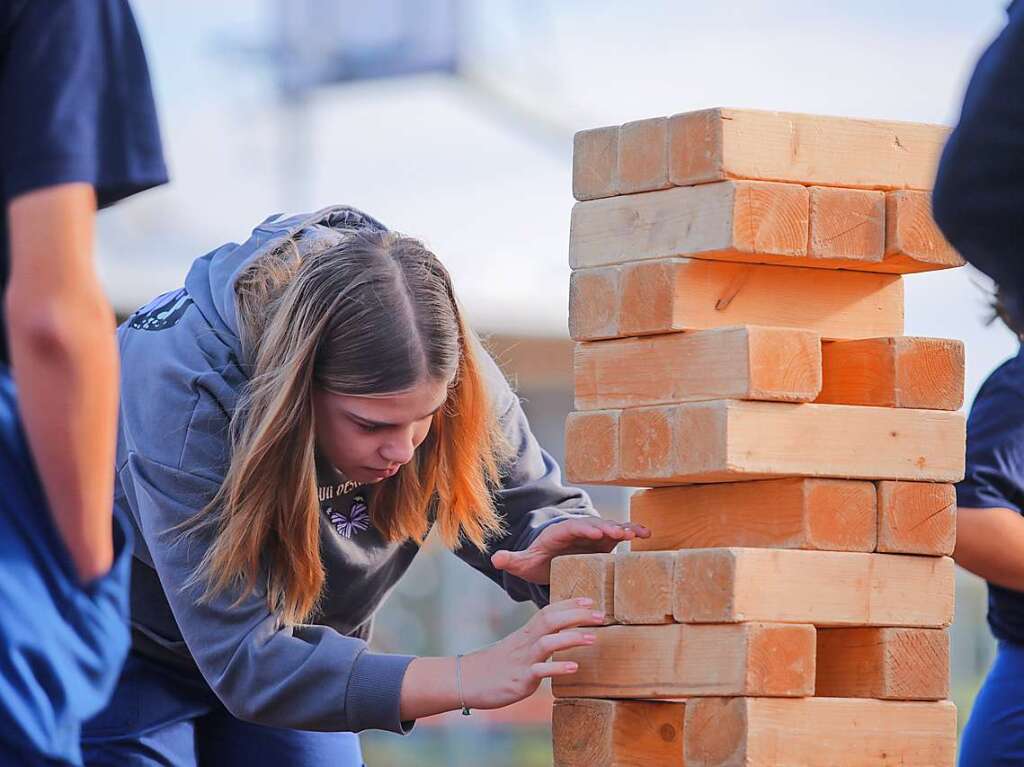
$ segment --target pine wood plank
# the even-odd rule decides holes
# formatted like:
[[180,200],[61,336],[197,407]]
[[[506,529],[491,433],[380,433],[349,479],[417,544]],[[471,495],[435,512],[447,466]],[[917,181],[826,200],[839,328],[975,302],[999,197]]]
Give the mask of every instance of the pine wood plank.
[[614,623],[614,558],[612,554],[590,553],[557,556],[551,560],[550,583],[550,596],[552,602],[579,597],[588,597],[594,601],[593,611],[605,613],[604,625]]
[[717,108],[674,115],[669,120],[670,179],[674,185],[683,186],[739,178],[870,189],[929,189],[934,180],[938,159],[949,132],[945,126],[912,123],[725,108]]
[[964,393],[965,359],[963,343],[956,340],[899,336],[895,337],[825,342],[822,347],[822,389],[816,401],[825,403],[946,410],[959,410],[963,403]]
[[574,197],[578,200],[586,200],[610,196],[618,193],[618,148],[619,126],[605,126],[577,132],[574,137],[573,166],[572,182]]
[[947,558],[883,554],[744,548],[678,550],[675,569],[674,618],[681,623],[713,623],[755,621],[810,623],[820,626],[894,626],[943,628],[952,622],[954,591],[952,559]]
[[953,412],[832,405],[715,400],[703,402],[571,414],[567,422],[566,471],[571,482],[642,487],[778,478],[792,476],[956,482],[964,476],[965,416]]
[[570,277],[570,334],[579,341],[741,325],[757,325],[798,328],[817,333],[827,339],[862,338],[903,335],[903,288],[900,276],[893,275],[675,258],[624,265],[575,270]]
[[876,628],[825,628],[817,630],[817,665],[815,694],[822,697],[891,699],[896,700],[940,700],[948,697],[950,668],[948,631],[944,629],[880,627]]
[[956,708],[949,702],[906,702],[816,697],[803,699],[739,698],[708,698],[691,700],[686,706],[684,725],[685,759],[688,767],[875,767],[954,767],[956,745]]
[[555,697],[645,698],[668,699],[712,695],[801,696],[813,694],[815,641],[813,625],[776,625],[756,622],[732,625],[685,625],[677,624],[650,626],[615,625],[595,628],[596,641],[592,645],[554,653],[555,660],[571,660],[580,664],[576,673],[554,678],[552,686]]
[[685,708],[683,703],[675,702],[567,698],[554,701],[552,727],[554,767],[685,767],[683,759],[683,724]]
[[644,625],[673,623],[674,552],[668,551],[650,551],[644,552],[628,551],[614,555],[616,588],[614,598],[614,612],[616,622],[624,624],[640,624]]
[[647,489],[633,494],[630,499],[630,519],[651,529],[651,537],[630,542],[632,552],[732,546],[871,552],[875,549],[877,517],[875,485],[871,482],[827,479],[787,478],[783,479]]
[[574,356],[575,402],[577,410],[610,409],[676,402],[729,398],[801,402],[815,400],[821,388],[821,345],[818,336],[808,331],[752,326],[741,326],[700,331],[576,344]]
[[888,481],[882,481],[878,483],[878,539],[877,550],[881,552],[902,553],[942,556],[951,556],[955,547],[956,524],[956,494],[953,484]]

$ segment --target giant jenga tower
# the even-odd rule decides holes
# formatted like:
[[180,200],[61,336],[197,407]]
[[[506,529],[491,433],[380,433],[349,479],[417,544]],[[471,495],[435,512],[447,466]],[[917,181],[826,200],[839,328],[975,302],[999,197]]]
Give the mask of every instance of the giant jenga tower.
[[630,516],[654,532],[622,554],[560,556],[552,566],[552,598],[591,595],[608,617],[592,646],[558,654],[579,661],[579,672],[555,682],[554,749],[557,767],[632,765],[848,767],[941,767],[954,764],[956,712],[948,697],[949,624],[953,618],[955,506],[953,487],[964,471],[963,348],[958,341],[903,336],[903,274],[962,265],[930,219],[929,189],[946,130],[936,126],[713,108],[584,131],[575,140],[570,329],[575,341],[575,409],[567,423],[567,475],[573,482],[650,488],[631,496]]

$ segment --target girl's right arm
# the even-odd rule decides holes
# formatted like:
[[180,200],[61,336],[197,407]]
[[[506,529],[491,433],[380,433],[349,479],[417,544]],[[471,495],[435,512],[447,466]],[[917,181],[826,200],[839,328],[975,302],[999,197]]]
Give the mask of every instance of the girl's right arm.
[[955,560],[960,566],[994,584],[1019,591],[1024,592],[1024,516],[1010,508],[975,508],[961,507],[957,509]]
[[593,601],[587,598],[577,598],[551,604],[534,614],[526,625],[502,640],[462,658],[462,695],[460,700],[456,659],[451,657],[416,658],[407,668],[401,690],[401,718],[406,721],[461,708],[463,704],[471,708],[490,709],[503,707],[529,696],[537,689],[542,679],[575,673],[578,664],[570,661],[550,661],[553,652],[592,644],[595,636],[581,627],[600,625],[605,615],[593,610]]

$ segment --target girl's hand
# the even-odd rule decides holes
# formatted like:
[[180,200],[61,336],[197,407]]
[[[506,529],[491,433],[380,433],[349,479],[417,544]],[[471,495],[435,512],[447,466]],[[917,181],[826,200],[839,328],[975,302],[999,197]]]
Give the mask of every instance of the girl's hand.
[[620,541],[631,540],[635,537],[646,538],[650,536],[649,528],[635,523],[618,523],[596,517],[577,517],[547,526],[527,549],[522,551],[499,550],[490,558],[494,567],[533,583],[546,584],[550,582],[550,562],[555,556],[580,553],[610,552]]
[[503,707],[527,697],[537,689],[542,679],[575,673],[578,664],[571,662],[550,662],[549,657],[556,651],[592,644],[595,636],[581,627],[594,626],[603,623],[604,614],[593,611],[593,599],[577,598],[553,603],[537,612],[523,627],[491,646],[462,657],[463,697],[469,708],[489,709]]

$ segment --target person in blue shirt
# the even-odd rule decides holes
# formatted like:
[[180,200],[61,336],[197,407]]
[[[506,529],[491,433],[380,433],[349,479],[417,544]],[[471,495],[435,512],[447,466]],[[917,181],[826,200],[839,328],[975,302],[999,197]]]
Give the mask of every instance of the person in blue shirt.
[[79,725],[104,705],[116,681],[129,642],[126,624],[129,552],[127,529],[111,517],[112,477],[117,407],[117,362],[112,313],[98,284],[93,262],[93,222],[96,210],[167,180],[145,57],[132,14],[123,0],[0,0],[0,273],[4,299],[0,331],[0,765],[80,765]]
[[[1024,764],[1024,515],[1024,357],[1020,352],[993,372],[980,389],[970,411],[967,428],[967,466],[965,478],[957,487],[957,541],[954,557],[960,565],[986,579],[989,593],[988,623],[999,644],[996,659],[976,699],[961,740],[960,767]],[[970,80],[959,121],[943,151],[933,196],[934,217],[948,239],[972,265],[989,275],[997,284],[996,312],[1020,339],[1024,325],[1024,262],[1019,255],[1024,236],[1024,4],[1017,0],[1008,9],[1008,24],[982,56]]]

